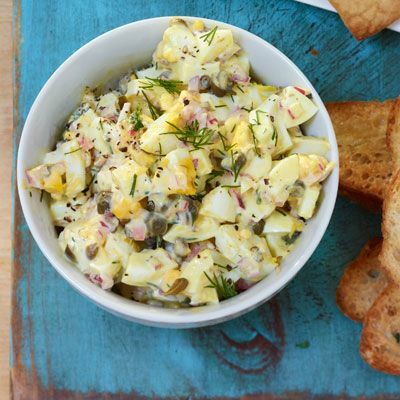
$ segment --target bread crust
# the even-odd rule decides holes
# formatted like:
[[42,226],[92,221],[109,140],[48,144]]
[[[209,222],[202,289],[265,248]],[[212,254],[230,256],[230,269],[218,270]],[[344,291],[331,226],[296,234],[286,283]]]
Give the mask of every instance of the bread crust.
[[330,0],[331,5],[332,4],[339,14],[344,23],[356,39],[362,40],[379,32],[388,26],[393,22],[400,18],[400,0]]
[[339,308],[347,317],[357,322],[362,322],[368,311],[374,302],[385,289],[389,282],[386,272],[382,269],[378,258],[381,248],[382,242],[381,238],[375,237],[365,244],[357,258],[350,263],[346,268],[336,291],[336,301]]
[[364,207],[374,211],[380,211],[385,194],[392,172],[392,160],[386,144],[388,126],[395,100],[387,100],[383,102],[375,101],[334,102],[325,104],[330,115],[335,131],[339,149],[340,165],[339,173],[340,177],[340,193],[351,200],[359,202]]
[[378,370],[393,375],[400,375],[400,290],[398,286],[390,284],[378,298],[365,316],[363,329],[362,331],[360,345],[360,353],[362,357],[369,365]]

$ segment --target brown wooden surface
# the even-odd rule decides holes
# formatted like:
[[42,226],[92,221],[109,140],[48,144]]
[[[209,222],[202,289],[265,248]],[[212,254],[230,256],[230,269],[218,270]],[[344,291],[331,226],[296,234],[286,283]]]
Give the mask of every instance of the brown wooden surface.
[[5,400],[9,399],[9,335],[10,327],[9,323],[10,319],[10,267],[11,257],[10,253],[11,247],[11,192],[12,136],[13,97],[12,82],[12,0],[0,0],[0,158],[1,162],[0,173],[0,191],[1,195],[0,208],[0,313],[1,320],[0,327],[0,400]]

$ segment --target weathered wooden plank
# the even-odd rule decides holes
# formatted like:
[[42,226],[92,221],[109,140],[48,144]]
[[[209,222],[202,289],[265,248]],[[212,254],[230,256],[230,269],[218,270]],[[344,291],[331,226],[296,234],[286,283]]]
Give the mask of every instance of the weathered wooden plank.
[[[122,399],[154,397],[159,398],[229,398],[240,397],[278,399],[348,399],[363,396],[369,399],[394,399],[400,397],[399,379],[374,372],[362,362],[358,354],[359,327],[342,316],[335,306],[334,293],[344,264],[353,258],[366,240],[379,231],[379,218],[339,198],[328,232],[312,258],[294,281],[272,301],[244,317],[215,327],[183,331],[164,330],[145,327],[118,319],[99,309],[76,293],[61,279],[46,261],[31,238],[15,197],[14,233],[13,342],[13,391],[15,399]],[[287,0],[203,2],[189,1],[124,1],[117,2],[72,0],[65,2],[21,0],[21,40],[19,58],[18,135],[34,98],[52,71],[69,55],[83,44],[104,31],[135,20],[162,15],[196,15],[223,20],[254,32],[277,46],[302,68],[326,100],[386,98],[398,95],[400,87],[400,35],[387,31],[361,43],[355,41],[336,15]],[[311,343],[305,350],[295,345],[307,340]]]
[[0,221],[1,225],[0,234],[0,313],[2,320],[0,327],[0,398],[6,400],[9,398],[9,335],[11,278],[11,231],[10,227],[11,223],[11,177],[12,155],[12,82],[12,2],[9,0],[0,2],[0,36],[2,40],[2,44],[0,48],[0,91],[1,95],[0,100],[0,158],[2,161],[2,167],[0,170],[0,192],[2,195],[2,199],[0,203]]

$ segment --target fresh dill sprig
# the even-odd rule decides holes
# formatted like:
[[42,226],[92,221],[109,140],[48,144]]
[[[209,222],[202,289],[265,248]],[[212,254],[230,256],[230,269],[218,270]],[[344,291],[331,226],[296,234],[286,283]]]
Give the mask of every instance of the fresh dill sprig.
[[223,108],[228,106],[224,104],[223,104],[221,105],[215,105],[215,108]]
[[222,188],[237,188],[241,187],[241,185],[221,185]]
[[260,125],[260,121],[259,116],[260,113],[265,114],[266,114],[268,113],[262,110],[256,110],[256,119],[257,125]]
[[148,82],[144,82],[142,86],[139,87],[142,89],[152,89],[155,87],[161,87],[171,94],[177,93],[178,95],[181,91],[183,82],[179,80],[172,80],[157,78],[153,78],[145,77],[146,81]]
[[[147,154],[153,156],[158,157],[156,158],[162,157],[167,155],[165,154],[159,153],[155,153],[147,151],[143,149],[140,150]],[[159,142],[159,150],[161,145]]]
[[172,132],[165,132],[161,135],[168,134],[173,134],[180,140],[185,143],[190,144],[196,149],[202,149],[204,146],[213,144],[213,139],[215,131],[206,127],[199,129],[199,122],[196,120],[182,129],[171,123],[167,121],[165,122],[176,130]]
[[82,150],[82,149],[80,146],[79,148],[72,150],[68,152],[65,152],[64,155],[66,155],[74,153],[80,150]]
[[275,146],[277,145],[278,137],[278,133],[276,129],[274,124],[272,124],[273,128],[272,140],[275,142]]
[[232,150],[231,152],[231,169],[234,175],[234,182],[236,182],[242,168],[243,168],[244,164],[245,163],[238,163],[238,161],[234,159],[234,156]]
[[140,117],[141,112],[141,108],[138,106],[135,110],[130,116],[129,118],[129,122],[133,125],[133,129],[136,131],[137,131],[144,127],[144,126]]
[[[229,152],[231,150],[235,147],[236,143],[232,144],[233,145],[228,145],[227,143],[227,139],[222,133],[218,132],[217,131],[219,138],[220,136],[221,143],[222,141],[223,148],[225,152]],[[235,124],[234,129],[236,126]],[[232,131],[233,133],[233,130]]]
[[251,124],[249,124],[249,128],[251,132],[255,151],[258,156],[260,156],[260,153],[257,147],[258,143],[258,141],[256,137],[254,132],[253,125]]
[[216,170],[212,170],[208,175],[209,175],[206,180],[205,182],[206,184],[208,183],[217,177],[224,175],[225,171]]
[[133,197],[134,195],[135,190],[136,186],[137,176],[135,173],[133,176],[133,179],[131,189],[129,194]]
[[209,288],[215,288],[219,299],[222,300],[230,298],[235,296],[238,294],[235,288],[234,283],[222,276],[217,277],[214,272],[212,279],[204,270],[204,273],[210,283],[211,284],[204,287]]
[[214,38],[218,28],[216,25],[213,29],[206,33],[200,36],[200,39],[203,39],[204,42],[208,43],[208,46],[210,46]]
[[144,91],[142,89],[142,93],[145,98],[146,101],[148,105],[149,110],[154,121],[155,120],[161,115],[161,112],[153,105]]

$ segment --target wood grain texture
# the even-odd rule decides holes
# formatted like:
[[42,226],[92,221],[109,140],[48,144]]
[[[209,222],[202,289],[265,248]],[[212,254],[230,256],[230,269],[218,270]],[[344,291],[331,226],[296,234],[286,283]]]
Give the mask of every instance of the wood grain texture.
[[[119,319],[98,308],[72,290],[57,274],[40,252],[31,237],[15,196],[12,337],[12,382],[14,399],[121,399],[168,398],[175,399],[202,398],[303,399],[398,399],[400,391],[400,380],[374,372],[364,364],[358,354],[359,327],[344,318],[335,306],[335,290],[345,264],[355,257],[364,243],[379,232],[379,218],[342,199],[338,200],[329,229],[314,255],[292,283],[269,303],[238,319],[214,327],[181,331],[150,328]],[[84,1],[21,0],[21,43],[19,53],[19,82],[17,136],[20,132],[34,98],[51,73],[75,50],[101,33],[128,22],[161,15],[195,15],[223,20],[251,31],[270,42],[287,54],[306,74],[326,101],[382,99],[397,96],[400,91],[400,42],[398,33],[386,31],[361,43],[355,41],[336,15],[288,0],[250,1],[235,0],[202,2],[198,1],[122,0],[117,3],[104,0]],[[306,341],[310,343],[309,347],[300,345]]]
[[0,192],[2,195],[0,203],[0,312],[1,319],[0,330],[0,399],[5,400],[9,399],[9,337],[11,271],[11,192],[12,141],[12,65],[12,41],[11,37],[12,25],[12,0],[2,0],[0,3],[0,37],[1,39],[0,56],[0,158],[2,161],[2,165],[0,169]]

